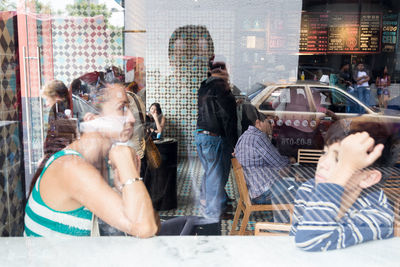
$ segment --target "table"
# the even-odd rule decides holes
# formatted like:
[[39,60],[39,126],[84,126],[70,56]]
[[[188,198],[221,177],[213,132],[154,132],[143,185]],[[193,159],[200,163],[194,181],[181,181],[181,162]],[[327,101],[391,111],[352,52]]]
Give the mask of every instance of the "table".
[[[315,177],[316,165],[290,165],[282,170],[282,177],[296,177],[301,179],[299,180],[307,180]],[[400,168],[396,167],[374,167],[372,168],[377,169],[386,177],[400,177]]]
[[160,167],[156,169],[148,168],[144,178],[144,181],[153,203],[153,207],[157,210],[168,210],[177,208],[177,139],[165,138],[164,139],[156,140],[154,142],[160,153],[162,162]]
[[295,246],[293,237],[285,236],[244,237],[234,236],[189,236],[179,237],[171,236],[169,237],[158,237],[142,240],[130,237],[108,237],[63,239],[55,238],[0,238],[0,257],[2,266],[114,266],[223,266],[297,266],[322,266],[326,267],[351,266],[400,266],[400,238],[369,242],[340,250],[324,252],[303,252]]
[[290,165],[282,170],[282,175],[286,177],[293,177],[298,179],[301,181],[305,181],[309,179],[311,179],[315,177],[316,165],[310,166],[294,165]]

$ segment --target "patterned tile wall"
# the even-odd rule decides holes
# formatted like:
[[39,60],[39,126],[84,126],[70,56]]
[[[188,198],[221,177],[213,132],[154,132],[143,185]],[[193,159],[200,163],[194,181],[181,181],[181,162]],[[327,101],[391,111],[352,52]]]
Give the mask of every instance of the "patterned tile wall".
[[22,156],[20,137],[19,106],[19,94],[20,90],[18,80],[18,57],[16,48],[18,48],[16,32],[16,17],[14,12],[0,12],[0,60],[1,64],[0,69],[0,215],[0,236],[15,236],[22,235],[23,227],[23,220],[25,197],[23,186],[24,180],[21,165]]
[[41,79],[41,84],[44,85],[45,83],[54,79],[53,58],[53,54],[52,31],[52,20],[48,17],[43,20],[37,20],[37,26],[38,46],[40,47]]
[[22,158],[19,128],[19,122],[7,121],[2,121],[0,124],[0,143],[1,147],[0,154],[0,164],[1,168],[0,173],[0,213],[0,226],[7,226],[10,236],[18,236],[22,235],[23,229],[23,222],[25,199],[23,172],[23,169],[21,163]]
[[13,12],[0,12],[0,120],[18,120],[17,81],[17,53],[16,49],[17,45],[14,36],[14,27],[16,27],[16,18]]
[[103,16],[95,16],[97,17],[54,18],[52,28],[53,47],[54,69],[54,77],[68,84],[74,79],[88,72],[97,71],[103,71],[105,67],[112,64],[117,66],[122,67],[122,59],[117,57],[122,56],[122,32],[112,31],[106,28]]
[[19,134],[19,122],[11,122],[1,128],[1,138],[7,141],[6,142],[4,152],[7,160],[3,166],[2,170],[6,178],[6,186],[8,193],[8,218],[10,230],[10,236],[21,236],[23,231],[23,220],[25,204],[25,194],[23,185],[24,181],[23,176],[23,172],[21,166],[21,146]]
[[[201,82],[207,77],[207,59],[213,52],[217,55],[222,55],[227,63],[232,64],[234,59],[233,55],[234,15],[231,11],[212,11],[176,10],[172,7],[164,9],[155,9],[149,8],[147,16],[152,19],[147,21],[146,28],[147,32],[146,77],[146,104],[148,108],[154,102],[159,102],[166,118],[166,125],[165,136],[176,138],[178,142],[178,155],[183,157],[197,156],[194,135],[196,129],[197,113],[197,92]],[[196,25],[191,27],[187,27],[179,33],[178,38],[186,41],[169,44],[169,40],[176,29],[186,25]],[[168,48],[177,48],[184,51],[171,57],[168,53]],[[212,51],[211,45],[206,41],[211,37],[213,41],[214,51]],[[209,35],[199,29],[204,26],[208,31]]]

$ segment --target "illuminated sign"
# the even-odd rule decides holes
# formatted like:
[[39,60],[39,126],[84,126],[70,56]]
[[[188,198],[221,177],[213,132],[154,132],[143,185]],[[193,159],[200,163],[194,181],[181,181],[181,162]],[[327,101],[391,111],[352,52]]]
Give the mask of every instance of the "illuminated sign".
[[383,16],[382,29],[382,52],[394,52],[397,42],[398,19],[398,14],[387,14]]
[[324,53],[377,53],[381,51],[380,37],[382,32],[381,27],[381,23],[382,15],[377,13],[364,13],[360,14],[356,13],[306,13],[302,14],[300,38],[300,52],[313,54]]

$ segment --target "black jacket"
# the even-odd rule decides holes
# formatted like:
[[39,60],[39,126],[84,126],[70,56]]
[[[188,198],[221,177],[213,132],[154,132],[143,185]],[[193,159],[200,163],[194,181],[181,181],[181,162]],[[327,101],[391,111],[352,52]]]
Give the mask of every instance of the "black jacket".
[[211,77],[202,82],[198,94],[198,110],[197,129],[206,130],[226,138],[233,149],[237,141],[237,125],[236,102],[227,82],[220,78],[215,77]]

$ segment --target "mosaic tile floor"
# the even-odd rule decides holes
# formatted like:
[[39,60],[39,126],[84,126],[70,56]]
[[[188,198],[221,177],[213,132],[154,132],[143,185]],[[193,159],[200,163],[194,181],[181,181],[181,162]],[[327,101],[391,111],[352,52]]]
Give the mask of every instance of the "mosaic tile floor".
[[[198,199],[202,176],[204,172],[199,159],[197,158],[191,158],[187,159],[183,159],[179,160],[177,168],[177,184],[178,204],[178,208],[176,209],[160,212],[160,216],[181,216],[188,215],[201,216],[200,208],[198,204]],[[266,221],[271,219],[271,214],[264,212],[255,212],[250,217],[248,229],[253,230],[256,221]],[[239,195],[236,184],[234,181],[233,172],[231,172],[226,188],[227,191],[230,198],[238,200],[239,199]],[[228,235],[231,229],[232,223],[233,220],[221,220],[221,235]],[[236,208],[236,202],[232,205]]]

